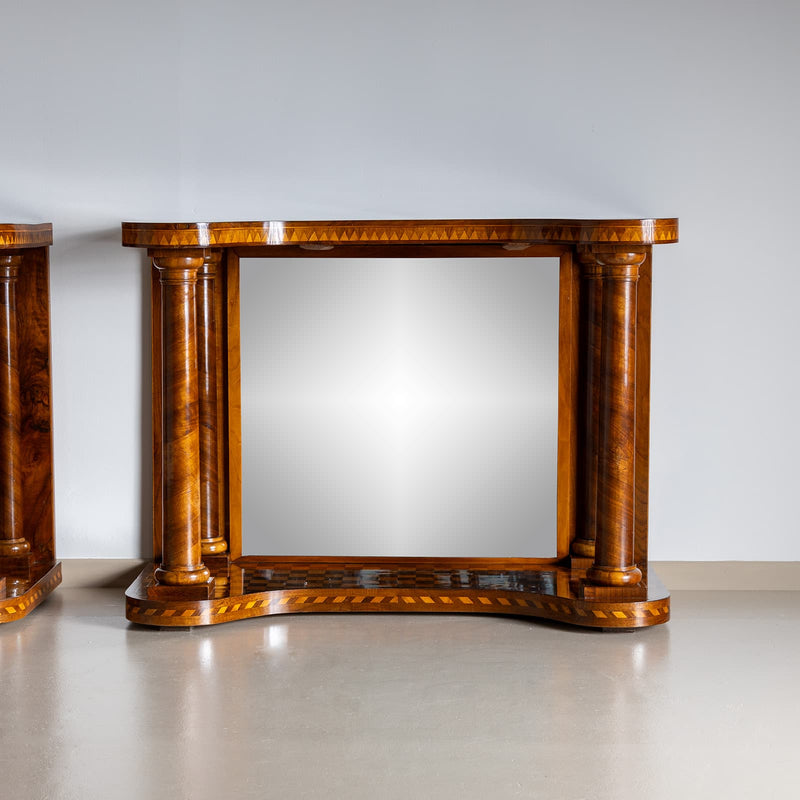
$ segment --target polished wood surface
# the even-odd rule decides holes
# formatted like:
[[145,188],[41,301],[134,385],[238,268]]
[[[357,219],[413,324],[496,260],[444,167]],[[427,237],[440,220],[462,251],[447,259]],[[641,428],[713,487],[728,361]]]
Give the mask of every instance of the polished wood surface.
[[518,245],[541,244],[571,245],[597,243],[608,244],[632,243],[646,245],[676,242],[678,238],[678,220],[670,218],[635,220],[528,220],[524,219],[486,220],[278,221],[240,222],[172,223],[122,222],[122,242],[124,246],[158,248],[250,247],[284,245],[336,245],[412,246],[418,244],[503,244]]
[[225,251],[225,279],[218,284],[224,288],[225,294],[218,306],[225,315],[221,333],[225,335],[224,358],[224,370],[221,376],[221,384],[225,398],[225,417],[223,429],[226,433],[224,451],[225,463],[222,482],[225,492],[226,528],[230,557],[235,559],[242,556],[242,465],[241,385],[240,308],[240,264],[238,255],[232,251]]
[[24,555],[30,551],[30,543],[24,538],[20,441],[21,423],[21,407],[17,337],[16,287],[19,269],[23,266],[23,256],[0,253],[0,557]]
[[579,407],[580,377],[580,353],[577,332],[580,328],[580,274],[579,263],[571,251],[560,254],[559,280],[558,384],[556,514],[557,536],[557,557],[564,560],[569,554],[577,523],[579,439],[580,433]]
[[621,597],[590,600],[581,596],[581,583],[586,573],[560,564],[530,564],[526,560],[454,559],[285,558],[251,557],[235,561],[226,569],[235,590],[222,589],[207,601],[160,602],[148,597],[148,589],[155,581],[153,566],[147,567],[127,591],[126,610],[128,620],[144,624],[171,627],[208,625],[273,614],[313,612],[321,613],[354,612],[481,613],[531,617],[603,629],[629,629],[665,623],[670,617],[669,593],[654,575],[649,578],[646,589],[635,599]]
[[201,524],[201,551],[203,556],[223,554],[227,549],[227,542],[220,528],[220,486],[219,431],[218,420],[221,405],[218,401],[218,387],[217,364],[220,359],[220,351],[217,346],[216,321],[218,310],[216,303],[216,286],[217,272],[221,259],[221,253],[213,251],[205,256],[203,266],[197,277],[197,319],[200,452]]
[[635,560],[637,564],[647,563],[648,557],[649,477],[650,394],[651,320],[652,268],[652,251],[649,251],[640,266],[637,287],[636,355],[636,377],[635,490],[634,534]]
[[62,582],[62,569],[60,561],[49,564],[36,564],[29,566],[12,565],[5,568],[6,574],[0,580],[0,624],[17,621],[24,618],[43,602],[52,591]]
[[597,471],[599,448],[599,393],[601,385],[601,347],[602,291],[598,266],[592,256],[585,251],[577,254],[582,266],[581,274],[582,322],[579,334],[581,351],[583,355],[581,386],[582,396],[577,400],[581,418],[581,459],[579,464],[581,493],[576,537],[572,543],[572,554],[577,557],[593,559],[595,555],[595,536],[597,520]]
[[[496,613],[523,613],[591,627],[645,627],[667,621],[670,599],[647,567],[647,525],[651,256],[652,245],[677,241],[677,219],[637,220],[458,220],[208,223],[122,223],[123,245],[147,248],[153,262],[154,565],[127,591],[129,619],[147,624],[207,625],[248,616],[306,610],[478,610]],[[241,556],[241,391],[239,325],[239,258],[268,256],[313,258],[348,257],[555,257],[559,259],[558,457],[556,557],[496,561],[453,559],[388,559],[375,567],[383,577],[376,586],[364,583],[375,559],[278,559],[266,556]],[[291,571],[325,572],[328,587],[301,601],[270,579],[256,590],[255,573],[273,573],[279,563],[292,563]],[[467,584],[441,586],[442,595],[428,596],[422,583],[459,570],[469,572]],[[346,563],[352,585],[337,583],[329,565]]]
[[52,241],[52,225],[7,225],[0,225],[0,623],[14,621],[25,616],[42,601],[61,580],[60,564],[55,563],[53,497],[49,306],[49,270],[48,247]]
[[200,464],[196,295],[197,273],[205,264],[204,258],[170,253],[154,255],[153,263],[160,273],[161,292],[162,342],[162,451],[163,533],[160,565],[156,571],[158,582],[166,586],[199,586],[209,584],[210,574],[201,559]]
[[634,562],[635,448],[636,400],[636,356],[637,288],[640,264],[644,261],[646,253],[592,246],[584,249],[583,258],[596,273],[595,284],[601,284],[602,304],[600,334],[600,369],[597,414],[599,433],[597,464],[597,482],[595,546],[594,563],[586,573],[590,581],[609,586],[625,586],[639,583],[643,574]]
[[40,224],[0,224],[0,249],[21,249],[51,246],[53,241],[52,226],[49,222]]

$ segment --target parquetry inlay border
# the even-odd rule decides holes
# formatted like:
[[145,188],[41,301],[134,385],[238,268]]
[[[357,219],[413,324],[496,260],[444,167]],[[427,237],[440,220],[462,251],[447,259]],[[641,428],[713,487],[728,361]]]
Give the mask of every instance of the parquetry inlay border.
[[60,584],[62,579],[61,565],[59,561],[41,578],[29,589],[23,594],[16,597],[0,599],[0,624],[23,618],[35,608]]
[[[135,583],[127,593],[127,616],[130,621],[151,625],[178,626],[215,624],[243,618],[288,613],[317,612],[403,612],[486,613],[531,616],[593,627],[638,627],[644,624],[658,624],[669,620],[670,606],[668,597],[632,603],[601,602],[515,591],[478,591],[471,589],[442,590],[437,588],[342,589],[337,587],[310,591],[294,589],[278,589],[210,600],[185,602],[151,601],[137,594]],[[152,579],[144,577],[143,585]]]

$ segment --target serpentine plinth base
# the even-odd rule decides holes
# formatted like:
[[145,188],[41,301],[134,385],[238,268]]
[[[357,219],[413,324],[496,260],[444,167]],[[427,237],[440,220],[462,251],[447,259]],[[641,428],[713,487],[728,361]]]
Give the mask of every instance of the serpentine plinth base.
[[25,617],[35,608],[62,582],[61,562],[42,566],[38,565],[17,570],[10,566],[3,569],[0,591],[0,624],[14,621]]
[[215,624],[253,617],[302,612],[403,612],[482,613],[537,617],[575,625],[604,629],[640,628],[665,623],[670,617],[669,593],[651,571],[635,590],[595,600],[585,582],[585,570],[569,565],[542,564],[522,559],[511,560],[426,558],[374,558],[370,559],[248,556],[213,571],[213,597],[207,600],[170,600],[153,598],[154,565],[147,566],[126,592],[126,616],[131,622],[162,627],[186,627]]

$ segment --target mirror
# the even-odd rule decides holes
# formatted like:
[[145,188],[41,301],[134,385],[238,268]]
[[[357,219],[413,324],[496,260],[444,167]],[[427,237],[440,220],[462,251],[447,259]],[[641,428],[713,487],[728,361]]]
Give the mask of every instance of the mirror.
[[246,555],[546,557],[556,556],[556,471],[558,356],[558,260],[549,258],[411,259],[325,259],[242,259],[241,268],[243,551]]

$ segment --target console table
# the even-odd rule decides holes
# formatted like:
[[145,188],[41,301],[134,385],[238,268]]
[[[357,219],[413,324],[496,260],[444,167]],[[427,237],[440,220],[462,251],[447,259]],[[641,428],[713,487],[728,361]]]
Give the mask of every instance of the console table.
[[49,247],[52,243],[52,227],[49,223],[33,225],[0,224],[0,624],[24,618],[61,582],[61,564],[55,561],[54,540],[49,303]]
[[[160,626],[208,625],[262,615],[304,612],[456,612],[528,615],[602,629],[647,627],[668,621],[670,596],[648,567],[648,487],[651,246],[678,241],[677,219],[607,220],[517,220],[463,220],[183,223],[122,223],[122,245],[146,249],[152,260],[153,561],[126,592],[126,615],[132,622]],[[559,334],[556,558],[275,557],[241,554],[241,416],[239,302],[239,262],[246,257],[355,258],[550,257],[559,259]]]

